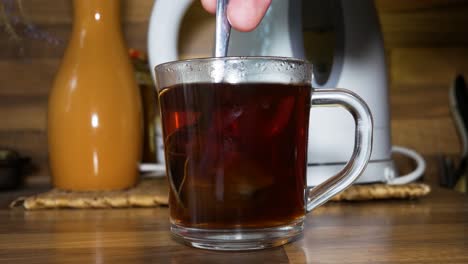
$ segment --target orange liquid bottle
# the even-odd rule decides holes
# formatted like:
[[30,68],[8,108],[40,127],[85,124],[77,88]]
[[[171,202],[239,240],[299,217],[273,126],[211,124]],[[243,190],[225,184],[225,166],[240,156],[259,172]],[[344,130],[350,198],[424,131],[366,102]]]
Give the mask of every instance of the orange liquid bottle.
[[72,35],[49,97],[48,116],[48,137],[50,166],[53,184],[57,188],[69,190],[113,190],[129,188],[138,181],[138,165],[140,161],[142,144],[142,124],[141,101],[134,74],[124,41],[120,23],[120,0],[73,0],[74,22]]

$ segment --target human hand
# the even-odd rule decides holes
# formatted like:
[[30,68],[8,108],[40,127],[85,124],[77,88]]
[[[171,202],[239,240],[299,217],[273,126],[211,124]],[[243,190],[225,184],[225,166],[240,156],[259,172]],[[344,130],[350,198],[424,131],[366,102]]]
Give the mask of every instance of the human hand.
[[[254,30],[258,25],[266,12],[272,0],[230,0],[228,5],[227,12],[228,19],[232,27],[239,31],[245,32]],[[208,12],[212,13],[216,13],[216,0],[201,0],[202,5]]]

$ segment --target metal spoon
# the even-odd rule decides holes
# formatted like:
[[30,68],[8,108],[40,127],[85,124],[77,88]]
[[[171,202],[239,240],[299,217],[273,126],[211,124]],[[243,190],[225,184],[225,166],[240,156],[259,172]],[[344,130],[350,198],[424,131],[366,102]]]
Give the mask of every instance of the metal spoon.
[[228,46],[231,28],[231,26],[227,18],[227,7],[229,0],[217,0],[216,19],[215,47],[215,57],[223,57],[227,56]]

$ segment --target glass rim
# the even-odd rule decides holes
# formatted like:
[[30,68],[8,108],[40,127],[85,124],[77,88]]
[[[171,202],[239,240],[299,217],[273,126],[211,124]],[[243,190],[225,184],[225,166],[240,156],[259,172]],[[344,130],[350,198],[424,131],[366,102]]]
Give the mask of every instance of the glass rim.
[[195,58],[165,62],[157,65],[154,68],[155,71],[159,71],[166,68],[174,67],[180,64],[193,63],[208,63],[218,61],[275,61],[289,63],[294,63],[304,65],[312,66],[312,63],[306,60],[301,59],[292,57],[272,56],[228,56],[224,57],[211,57]]

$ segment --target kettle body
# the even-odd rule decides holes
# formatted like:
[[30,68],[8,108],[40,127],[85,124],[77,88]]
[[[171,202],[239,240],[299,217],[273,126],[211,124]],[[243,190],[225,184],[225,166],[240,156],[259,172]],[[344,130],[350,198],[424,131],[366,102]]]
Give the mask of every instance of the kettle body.
[[[344,88],[355,92],[365,100],[371,109],[374,119],[374,138],[372,155],[367,167],[356,183],[384,182],[389,184],[397,175],[391,156],[391,147],[387,72],[383,42],[376,10],[372,0],[356,0],[352,1],[340,0],[273,0],[271,5],[260,25],[253,31],[247,33],[232,31],[230,40],[228,56],[276,56],[293,57],[311,60],[315,65],[313,87],[317,89],[326,88]],[[318,185],[339,171],[350,158],[354,143],[354,125],[352,117],[343,109],[327,109],[313,108],[310,115],[307,176],[308,185],[313,186]],[[177,44],[179,28],[184,14],[194,0],[180,0],[176,6],[171,0],[157,0],[154,5],[149,30],[149,58],[151,67],[169,61],[177,60]],[[324,46],[330,54],[327,62],[321,64],[308,56],[304,42],[312,43],[313,54],[321,56]],[[314,41],[320,42],[320,36],[325,36],[329,41],[314,47]]]

